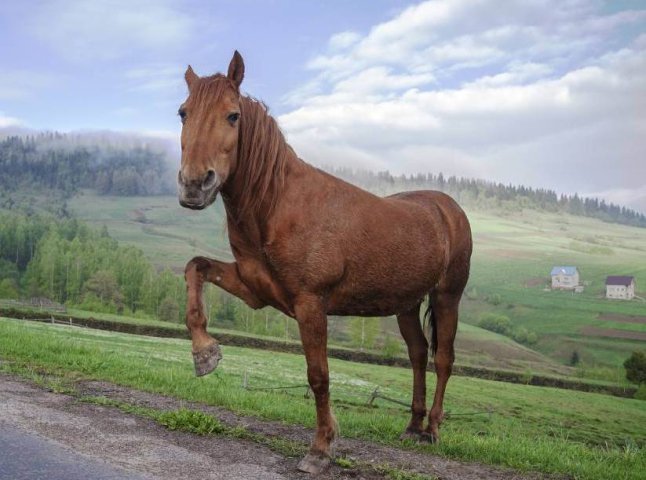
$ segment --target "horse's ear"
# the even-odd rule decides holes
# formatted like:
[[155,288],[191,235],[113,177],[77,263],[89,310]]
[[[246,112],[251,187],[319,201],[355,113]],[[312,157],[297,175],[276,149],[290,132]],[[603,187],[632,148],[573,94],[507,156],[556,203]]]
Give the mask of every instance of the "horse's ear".
[[236,50],[233,55],[228,70],[228,78],[233,81],[239,89],[244,77],[244,62],[242,57],[238,51]]
[[191,90],[193,84],[197,81],[199,77],[197,76],[190,65],[189,65],[185,73],[185,80],[190,91],[190,88]]

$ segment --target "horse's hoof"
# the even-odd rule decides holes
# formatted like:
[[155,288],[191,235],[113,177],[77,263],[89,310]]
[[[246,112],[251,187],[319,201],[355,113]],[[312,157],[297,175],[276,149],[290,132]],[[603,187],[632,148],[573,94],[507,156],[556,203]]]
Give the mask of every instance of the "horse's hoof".
[[331,459],[329,456],[322,453],[308,453],[299,463],[297,468],[300,471],[312,474],[317,475],[327,470],[331,463]]
[[415,441],[420,441],[423,432],[410,430],[407,429],[407,430],[402,433],[399,438],[402,441],[410,440]]
[[429,432],[423,431],[425,432],[421,432],[418,438],[418,442],[422,443],[426,443],[433,444],[439,443],[439,436],[436,435],[431,432]]
[[222,357],[219,344],[215,343],[198,352],[194,352],[193,356],[196,376],[203,376],[212,372],[217,366]]

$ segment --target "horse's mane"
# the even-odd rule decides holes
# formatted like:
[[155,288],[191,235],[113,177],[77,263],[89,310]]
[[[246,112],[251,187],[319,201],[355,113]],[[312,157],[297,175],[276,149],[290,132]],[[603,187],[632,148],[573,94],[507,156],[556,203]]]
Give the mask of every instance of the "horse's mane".
[[238,147],[238,162],[236,174],[241,176],[242,194],[239,198],[238,209],[239,216],[252,212],[257,212],[263,203],[268,207],[268,215],[274,208],[278,197],[284,185],[287,161],[292,157],[296,159],[296,154],[286,141],[275,119],[269,114],[266,106],[258,100],[245,96],[241,96],[241,111]]
[[[234,180],[240,191],[235,194],[235,216],[237,220],[249,213],[259,213],[261,206],[265,205],[268,209],[265,214],[271,213],[284,184],[287,160],[298,157],[287,143],[276,121],[269,113],[265,104],[251,97],[240,95],[241,112],[239,130],[237,163]],[[218,101],[227,88],[235,88],[233,82],[223,75],[217,74],[202,79],[194,97],[195,102],[211,104]]]

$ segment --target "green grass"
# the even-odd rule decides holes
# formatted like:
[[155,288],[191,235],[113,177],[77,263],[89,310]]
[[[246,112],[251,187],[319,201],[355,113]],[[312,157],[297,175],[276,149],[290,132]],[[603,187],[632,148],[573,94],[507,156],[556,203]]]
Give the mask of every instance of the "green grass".
[[[573,478],[607,479],[612,478],[637,479],[646,468],[646,402],[594,394],[494,382],[473,378],[453,377],[447,390],[446,409],[452,413],[493,412],[491,416],[484,414],[451,417],[443,426],[443,442],[437,446],[404,446],[449,457],[550,473],[570,474]],[[223,346],[224,359],[215,374],[198,379],[193,376],[189,341],[143,337],[107,332],[2,319],[0,323],[0,356],[4,370],[29,368],[61,375],[103,380],[183,399],[222,406],[243,414],[314,427],[314,401],[304,398],[305,389],[273,390],[244,390],[241,385],[245,371],[252,387],[305,385],[305,365],[302,356]],[[377,399],[376,408],[365,405],[376,385],[387,396],[405,401],[410,400],[411,372],[403,369],[360,364],[330,359],[331,395],[343,435],[399,446],[398,437],[409,419],[406,409]],[[434,387],[434,378],[430,376],[429,391]]]
[[[481,369],[485,368],[489,372],[506,372],[523,373],[530,370],[532,374],[551,378],[570,379],[574,373],[574,369],[556,363],[546,357],[503,336],[462,322],[458,327],[458,333],[456,343],[456,365]],[[123,315],[85,311],[69,307],[65,313],[54,313],[56,317],[65,320],[67,316],[78,318],[93,318],[105,321],[132,325],[158,327],[175,330],[178,335],[187,335],[186,325],[166,322],[150,318],[131,317]],[[212,324],[209,329],[217,337],[224,334],[291,344],[300,345],[300,339],[265,336],[221,327]],[[390,318],[382,320],[382,328],[387,334],[401,339],[395,319]],[[336,343],[331,335],[329,346],[338,349],[356,351],[356,347],[341,343]],[[41,309],[22,307],[17,309],[29,318],[29,312],[43,313]],[[403,344],[398,357],[407,361],[408,357]],[[601,378],[601,382],[594,379],[586,383],[625,383],[624,381],[608,382]],[[365,351],[380,356],[381,350],[367,350]],[[21,318],[20,314],[15,314],[17,318]],[[11,303],[9,307],[16,308]],[[286,319],[291,323],[293,319]]]
[[[458,361],[467,365],[557,375],[575,375],[624,383],[622,364],[632,351],[643,347],[643,341],[594,336],[582,330],[588,326],[642,333],[646,331],[646,324],[628,323],[599,319],[600,314],[646,315],[646,303],[610,301],[603,298],[604,280],[608,274],[630,274],[636,277],[638,294],[646,288],[646,230],[638,228],[606,223],[594,219],[534,211],[492,212],[470,211],[469,215],[474,235],[474,252],[469,289],[477,294],[462,304],[462,321],[475,326],[485,312],[495,312],[509,316],[515,325],[538,333],[538,343],[531,346],[538,354],[501,337],[487,337],[480,331],[462,329],[458,339]],[[82,219],[96,226],[107,225],[111,234],[120,241],[139,246],[153,263],[180,271],[188,259],[195,255],[208,255],[223,259],[230,257],[221,202],[205,212],[193,212],[180,208],[174,196],[146,197],[109,197],[86,192],[70,201],[70,209]],[[552,266],[559,264],[577,265],[587,286],[584,293],[577,295],[565,292],[544,292]],[[582,362],[578,370],[568,368],[567,363],[576,349]],[[384,333],[397,335],[394,321],[384,324]],[[491,305],[486,299],[497,294],[502,299],[500,305]]]

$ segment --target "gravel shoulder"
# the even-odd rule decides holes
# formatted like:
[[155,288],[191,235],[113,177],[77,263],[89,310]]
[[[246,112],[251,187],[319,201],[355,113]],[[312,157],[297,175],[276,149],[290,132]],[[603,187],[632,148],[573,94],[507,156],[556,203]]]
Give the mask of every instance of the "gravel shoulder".
[[[70,452],[70,457],[77,455],[106,465],[106,469],[117,469],[141,478],[160,479],[198,478],[213,479],[308,479],[313,477],[295,470],[299,459],[282,456],[255,442],[223,436],[201,436],[167,429],[152,420],[123,412],[119,409],[78,401],[81,396],[99,396],[133,405],[161,410],[193,409],[212,415],[228,426],[241,426],[254,433],[308,444],[312,434],[310,429],[238,415],[220,408],[191,403],[164,396],[139,391],[103,382],[80,382],[74,386],[79,393],[72,395],[55,393],[16,377],[0,373],[0,429],[11,429],[37,435],[56,446]],[[335,465],[318,479],[372,479],[387,478],[369,467],[387,465],[391,468],[446,480],[496,479],[517,480],[548,478],[538,474],[522,474],[509,470],[473,463],[464,463],[424,453],[403,450],[358,440],[341,438],[336,453],[356,462],[361,467],[348,469]]]

